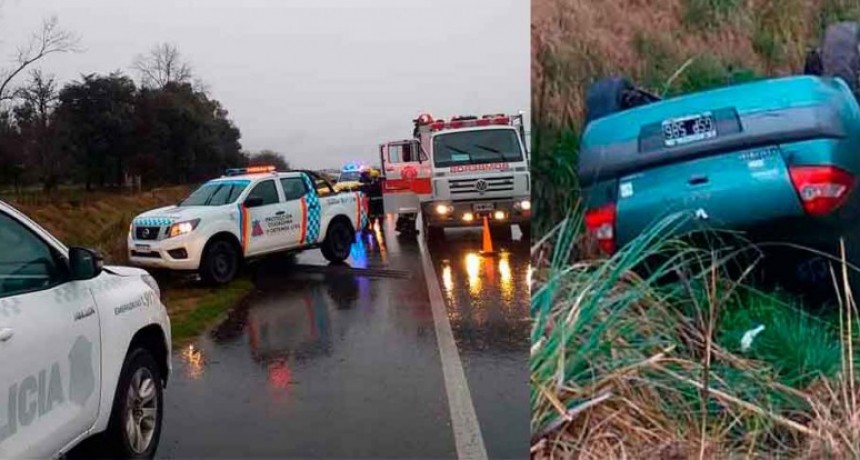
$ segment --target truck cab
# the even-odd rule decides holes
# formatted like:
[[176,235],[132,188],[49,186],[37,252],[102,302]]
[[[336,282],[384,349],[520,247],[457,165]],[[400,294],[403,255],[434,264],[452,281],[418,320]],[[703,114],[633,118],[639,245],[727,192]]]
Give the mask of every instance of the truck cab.
[[242,260],[278,252],[320,248],[324,256],[333,263],[347,259],[356,232],[367,225],[367,200],[357,191],[337,191],[328,180],[311,171],[277,171],[270,166],[229,169],[224,176],[207,182],[178,204],[145,212],[133,220],[128,238],[129,261],[133,264],[149,268],[198,271],[203,279],[214,284],[225,284],[234,278]]
[[428,238],[440,236],[444,228],[481,226],[485,218],[495,232],[510,232],[510,224],[518,224],[525,235],[529,235],[530,205],[530,179],[522,116],[493,115],[453,117],[450,121],[432,119],[430,115],[424,114],[414,121],[414,139],[390,142],[381,146],[380,153],[386,180],[383,190],[386,212],[421,214],[424,232]]

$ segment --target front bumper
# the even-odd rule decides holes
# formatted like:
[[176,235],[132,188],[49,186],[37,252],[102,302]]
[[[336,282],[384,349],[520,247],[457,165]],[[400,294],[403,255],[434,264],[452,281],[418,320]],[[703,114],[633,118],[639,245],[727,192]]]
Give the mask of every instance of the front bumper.
[[206,240],[193,232],[189,234],[161,240],[137,240],[130,236],[127,240],[127,250],[130,264],[141,267],[148,268],[179,270],[195,270],[199,268],[202,253]]
[[[422,203],[422,211],[424,216],[429,219],[429,225],[436,227],[473,227],[482,225],[484,216],[488,217],[490,224],[514,224],[529,223],[531,216],[531,210],[524,210],[519,204],[526,200],[530,200],[530,196],[523,196],[514,198],[459,201],[434,201]],[[445,214],[437,213],[437,205],[446,205],[450,211]],[[503,219],[497,219],[495,213],[500,210],[503,215]],[[464,218],[469,213],[473,216],[469,221]],[[489,207],[493,209],[483,209]]]

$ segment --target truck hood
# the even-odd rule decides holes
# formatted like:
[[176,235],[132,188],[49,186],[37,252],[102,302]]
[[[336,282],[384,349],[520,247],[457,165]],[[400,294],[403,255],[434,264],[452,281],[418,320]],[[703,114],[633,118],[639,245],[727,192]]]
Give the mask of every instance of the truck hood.
[[142,276],[148,274],[145,270],[137,268],[124,266],[107,265],[102,268],[106,271],[119,276],[126,277]]
[[163,226],[168,223],[179,222],[198,218],[202,218],[223,212],[222,206],[177,206],[174,205],[155,209],[143,213],[134,218],[135,222],[149,219],[159,221]]

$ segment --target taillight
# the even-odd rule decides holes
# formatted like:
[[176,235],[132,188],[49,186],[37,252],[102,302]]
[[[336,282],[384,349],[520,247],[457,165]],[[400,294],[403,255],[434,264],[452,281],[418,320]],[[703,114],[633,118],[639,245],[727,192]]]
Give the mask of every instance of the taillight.
[[799,195],[805,211],[808,215],[820,216],[828,214],[843,204],[854,184],[854,176],[839,168],[832,166],[795,166],[788,169],[793,184]]
[[616,216],[616,205],[613,203],[595,209],[587,210],[585,216],[585,220],[587,231],[597,239],[599,247],[608,254],[612,254],[615,250],[615,235],[614,235]]

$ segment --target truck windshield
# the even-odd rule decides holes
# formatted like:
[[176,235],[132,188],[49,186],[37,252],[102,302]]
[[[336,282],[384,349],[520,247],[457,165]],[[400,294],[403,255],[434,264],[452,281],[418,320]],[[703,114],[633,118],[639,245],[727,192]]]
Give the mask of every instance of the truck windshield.
[[436,167],[444,167],[468,164],[480,164],[502,162],[513,162],[522,161],[523,157],[517,133],[513,130],[507,129],[494,129],[490,130],[481,130],[445,133],[436,135],[433,142],[433,151],[434,163]]
[[218,206],[232,203],[236,201],[241,193],[248,185],[251,181],[243,180],[235,181],[215,181],[204,184],[190,195],[179,203],[178,206]]

